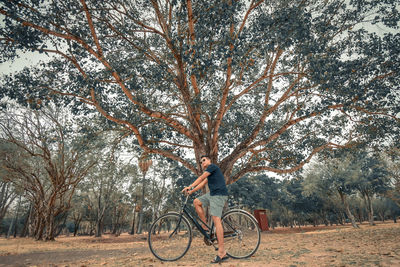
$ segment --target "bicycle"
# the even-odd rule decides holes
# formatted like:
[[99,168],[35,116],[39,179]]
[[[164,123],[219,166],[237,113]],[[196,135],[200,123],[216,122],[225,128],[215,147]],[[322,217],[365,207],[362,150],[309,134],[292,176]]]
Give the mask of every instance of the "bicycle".
[[[187,196],[182,205],[180,212],[170,212],[163,215],[156,219],[151,226],[148,235],[148,242],[150,250],[155,257],[162,261],[175,261],[183,257],[189,249],[193,238],[192,233],[192,227],[189,220],[204,237],[204,242],[209,246],[213,245],[217,251],[215,229],[213,222],[210,227],[198,217],[197,214],[193,214],[187,207],[189,196]],[[231,209],[222,215],[221,219],[224,230],[224,240],[225,248],[229,257],[237,259],[247,258],[253,255],[258,249],[261,239],[260,229],[256,220],[250,213],[241,209]],[[206,226],[208,230],[204,230],[202,225]]]

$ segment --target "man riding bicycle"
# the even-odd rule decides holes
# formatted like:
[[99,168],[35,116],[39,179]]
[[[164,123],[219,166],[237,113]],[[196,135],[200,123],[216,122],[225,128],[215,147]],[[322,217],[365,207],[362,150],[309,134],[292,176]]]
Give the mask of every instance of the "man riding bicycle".
[[223,208],[228,198],[228,193],[224,177],[219,167],[211,162],[211,159],[206,154],[201,157],[201,166],[204,171],[204,173],[200,176],[189,186],[185,188],[181,191],[190,195],[202,188],[208,183],[208,185],[210,190],[211,191],[195,199],[193,203],[196,211],[202,221],[206,222],[205,213],[203,207],[210,207],[210,212],[216,229],[216,233],[218,244],[218,254],[212,262],[213,263],[219,263],[228,259],[224,246],[224,234],[221,219]]

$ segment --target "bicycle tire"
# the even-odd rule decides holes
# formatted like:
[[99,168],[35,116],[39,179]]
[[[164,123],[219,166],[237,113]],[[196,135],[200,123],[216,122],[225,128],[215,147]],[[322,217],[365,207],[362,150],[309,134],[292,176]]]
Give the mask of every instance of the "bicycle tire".
[[257,250],[261,241],[261,232],[257,222],[255,218],[249,213],[243,210],[236,209],[229,211],[223,215],[221,219],[224,230],[224,242],[227,253],[231,258],[240,259],[247,258],[253,255]]
[[[157,218],[151,226],[148,235],[148,243],[151,251],[154,256],[162,261],[175,261],[183,257],[187,252],[190,247],[192,240],[192,231],[191,226],[186,218],[178,213],[174,212],[170,212]],[[175,227],[179,224],[179,228]]]

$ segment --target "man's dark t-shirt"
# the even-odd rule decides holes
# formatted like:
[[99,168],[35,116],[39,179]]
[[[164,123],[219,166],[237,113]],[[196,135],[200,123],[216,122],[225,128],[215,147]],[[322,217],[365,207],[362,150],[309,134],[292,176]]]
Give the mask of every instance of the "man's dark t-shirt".
[[218,166],[214,164],[210,164],[205,171],[209,172],[211,174],[207,177],[208,181],[208,185],[210,190],[210,194],[211,196],[218,195],[224,195],[224,196],[228,195],[228,193],[224,177],[222,173],[222,172]]

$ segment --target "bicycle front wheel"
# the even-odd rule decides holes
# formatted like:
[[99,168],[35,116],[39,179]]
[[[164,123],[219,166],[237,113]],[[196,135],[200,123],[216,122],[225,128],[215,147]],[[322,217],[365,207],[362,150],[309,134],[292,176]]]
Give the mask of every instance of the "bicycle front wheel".
[[243,210],[233,210],[226,213],[221,219],[224,231],[224,242],[227,253],[230,257],[238,259],[245,258],[252,256],[257,250],[259,246],[261,237],[259,228],[257,222],[253,216],[247,212]]
[[187,219],[178,213],[167,213],[156,220],[152,225],[149,231],[148,238],[149,247],[154,256],[163,261],[174,261],[179,259],[185,255],[191,245],[192,237],[192,230]]

